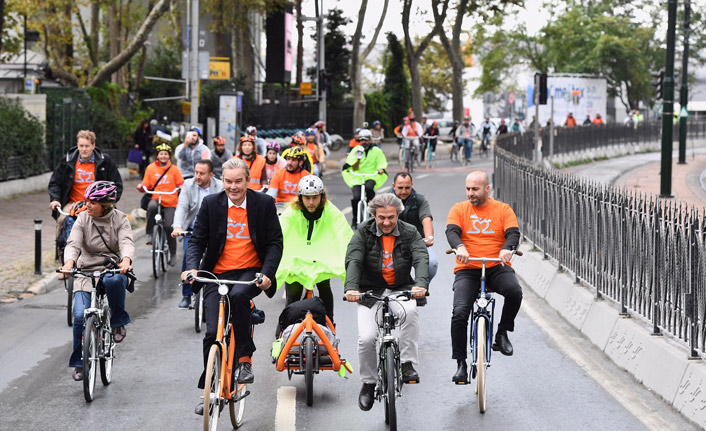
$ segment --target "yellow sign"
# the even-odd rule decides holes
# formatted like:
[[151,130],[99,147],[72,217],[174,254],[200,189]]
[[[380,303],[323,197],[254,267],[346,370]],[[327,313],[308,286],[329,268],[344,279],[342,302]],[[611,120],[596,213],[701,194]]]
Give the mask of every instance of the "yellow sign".
[[312,83],[310,82],[302,82],[300,85],[300,95],[311,95],[312,93]]
[[191,103],[188,101],[182,101],[181,104],[181,113],[184,115],[189,115],[191,111]]
[[230,80],[231,74],[230,62],[228,57],[210,57],[209,66],[209,80]]

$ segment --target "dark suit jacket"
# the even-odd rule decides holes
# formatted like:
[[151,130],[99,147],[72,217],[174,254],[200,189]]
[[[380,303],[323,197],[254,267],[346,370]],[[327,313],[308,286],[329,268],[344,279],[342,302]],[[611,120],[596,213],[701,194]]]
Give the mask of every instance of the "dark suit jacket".
[[[219,193],[206,196],[197,215],[196,221],[186,254],[186,269],[192,269],[197,268],[212,271],[224,250],[227,234],[228,197],[224,191]],[[265,293],[270,297],[274,296],[277,284],[275,276],[282,255],[283,245],[283,238],[274,199],[268,195],[247,189],[247,216],[249,233],[258,257],[264,266],[256,269],[271,279],[272,285]],[[199,285],[195,283],[194,287],[196,292],[200,289]]]

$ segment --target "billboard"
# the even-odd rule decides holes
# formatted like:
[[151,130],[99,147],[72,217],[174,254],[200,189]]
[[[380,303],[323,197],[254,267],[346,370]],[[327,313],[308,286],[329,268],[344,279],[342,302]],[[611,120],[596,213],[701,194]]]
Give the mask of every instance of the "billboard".
[[[593,119],[597,113],[606,118],[607,102],[607,83],[605,78],[586,75],[555,75],[549,74],[547,84],[549,97],[546,105],[539,105],[539,116],[540,124],[546,124],[551,114],[551,97],[554,97],[554,113],[553,118],[555,125],[562,126],[568,113],[572,113],[578,124],[582,123],[587,114]],[[531,108],[528,113],[528,118],[535,113]],[[534,105],[530,99],[528,106]],[[527,92],[530,98],[531,93]]]

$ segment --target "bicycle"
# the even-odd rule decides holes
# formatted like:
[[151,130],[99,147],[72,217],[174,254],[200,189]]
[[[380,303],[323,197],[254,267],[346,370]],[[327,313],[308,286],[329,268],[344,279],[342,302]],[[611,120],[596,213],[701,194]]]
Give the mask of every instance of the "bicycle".
[[[203,323],[205,320],[203,314],[203,290],[199,290],[199,292],[195,294],[191,304],[189,308],[194,310],[194,324],[195,332],[200,333],[202,329]],[[182,231],[177,234],[178,237],[184,237],[185,239],[193,233],[190,229],[186,231]]]
[[390,302],[398,302],[398,298],[412,299],[413,291],[406,290],[400,292],[396,292],[388,296],[377,295],[369,291],[360,293],[361,300],[372,298],[381,303],[377,306],[381,312],[376,319],[378,327],[378,374],[375,389],[375,396],[378,401],[384,400],[385,414],[385,421],[389,426],[391,431],[396,431],[397,427],[396,404],[396,398],[401,396],[401,391],[403,384],[400,359],[400,351],[398,338],[392,335],[392,330],[403,324],[406,317],[403,310],[400,316],[396,317],[390,307]]
[[481,156],[484,157],[488,157],[489,155],[489,149],[491,144],[490,137],[490,133],[486,133],[488,134],[483,134],[480,141],[479,151]]
[[[94,394],[97,370],[95,362],[99,363],[101,382],[106,386],[112,382],[112,365],[115,358],[115,343],[110,321],[110,308],[106,296],[105,288],[99,283],[106,274],[120,274],[121,269],[113,269],[116,265],[115,261],[107,257],[105,262],[106,270],[87,272],[77,268],[69,270],[57,270],[55,272],[69,274],[71,279],[77,275],[92,279],[90,307],[84,310],[84,320],[82,342],[83,374],[83,387],[84,397],[87,402],[91,402],[94,398]],[[134,281],[135,277],[133,273],[127,272],[127,277]]]
[[[276,369],[280,372],[286,369],[290,380],[293,374],[301,374],[305,375],[306,395],[306,406],[313,406],[313,384],[314,374],[318,374],[322,370],[331,370],[341,373],[341,366],[349,373],[353,373],[346,360],[339,356],[335,327],[327,315],[326,318],[326,325],[321,325],[316,322],[311,311],[307,311],[304,319],[300,322],[282,329],[282,337],[279,342],[286,338],[285,346],[279,351],[273,348],[273,361],[276,365]],[[313,291],[307,288],[306,300],[313,297]]]
[[425,169],[432,168],[435,160],[435,155],[431,144],[433,139],[436,143],[438,136],[423,135],[426,142],[425,157],[424,156],[425,161],[424,163]]
[[[478,258],[469,258],[469,261],[479,261],[482,265],[481,269],[480,290],[473,307],[470,329],[470,339],[471,355],[473,360],[471,368],[471,377],[476,379],[476,392],[478,396],[478,407],[480,413],[484,413],[486,409],[487,392],[486,371],[491,365],[491,350],[498,350],[492,345],[493,335],[493,322],[495,306],[495,299],[491,291],[486,288],[486,262],[503,262],[498,258],[492,258],[480,257]],[[456,254],[456,249],[448,249],[445,254]],[[521,256],[522,252],[513,249],[513,254]]]
[[365,190],[365,178],[373,177],[379,174],[377,173],[361,173],[350,171],[351,175],[363,177],[363,183],[354,187],[360,187],[360,199],[357,205],[357,215],[356,225],[359,225],[363,223],[368,219],[369,215],[367,209],[368,205]]
[[460,161],[459,152],[459,145],[456,138],[453,138],[451,145],[450,161],[454,161],[458,162]]
[[404,145],[400,148],[400,160],[403,164],[407,171],[407,172],[412,173],[414,169],[415,163],[417,163],[417,148],[419,144],[418,138],[413,138],[405,137],[403,141]]
[[[233,329],[233,324],[230,320],[230,312],[226,318],[226,302],[230,300],[228,295],[231,285],[247,285],[261,282],[263,274],[257,273],[255,279],[248,281],[218,280],[213,274],[207,273],[215,278],[208,278],[196,276],[190,273],[185,280],[206,283],[217,283],[220,297],[217,334],[214,343],[210,348],[208,356],[203,397],[204,407],[204,431],[216,430],[220,413],[223,407],[228,403],[231,422],[233,428],[238,428],[242,425],[245,411],[245,399],[250,393],[247,389],[247,384],[237,383],[238,376],[233,376],[233,366],[236,359],[235,344],[235,337]],[[253,330],[251,323],[251,336]],[[255,305],[251,302],[251,308]],[[234,381],[236,386],[232,387]]]
[[[68,213],[63,211],[60,205],[57,205],[52,209],[65,217],[61,230],[60,237],[56,239],[56,256],[63,266],[64,263],[64,254],[63,252],[69,237],[75,218]],[[73,326],[73,289],[74,281],[72,277],[68,277],[63,280],[64,287],[67,294],[67,323],[69,327]]]
[[152,264],[153,274],[155,278],[159,278],[160,268],[162,273],[166,273],[167,269],[167,263],[170,257],[170,253],[167,241],[167,231],[164,225],[162,214],[162,195],[171,195],[176,193],[180,190],[179,186],[170,192],[162,192],[152,191],[143,185],[142,187],[145,193],[158,195],[158,201],[157,212],[155,215],[155,224],[152,233]]

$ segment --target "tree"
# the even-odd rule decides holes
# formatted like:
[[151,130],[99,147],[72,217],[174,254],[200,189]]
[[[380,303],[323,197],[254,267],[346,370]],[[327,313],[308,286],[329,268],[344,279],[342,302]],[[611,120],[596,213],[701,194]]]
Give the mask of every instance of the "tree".
[[[341,104],[344,100],[345,95],[350,93],[350,80],[349,75],[351,56],[351,51],[346,47],[348,40],[341,29],[352,20],[343,16],[343,11],[337,8],[329,10],[326,20],[326,30],[324,38],[324,56],[325,70],[330,76],[330,87],[329,92],[330,96],[330,104],[334,106]],[[316,68],[309,68],[307,71],[309,76],[313,79],[316,75]],[[313,34],[312,39],[317,40],[317,33]]]
[[423,93],[423,106],[424,112],[436,111],[445,113],[447,101],[451,96],[453,87],[452,82],[453,73],[451,65],[442,44],[436,41],[432,41],[422,55],[419,68],[420,72],[421,85]]
[[383,9],[372,38],[370,42],[364,50],[360,53],[360,47],[362,36],[362,31],[368,0],[362,0],[359,12],[357,25],[352,40],[352,49],[350,73],[351,90],[353,95],[354,111],[353,125],[356,127],[361,124],[363,119],[366,118],[365,112],[366,108],[366,98],[362,91],[361,72],[363,64],[375,45],[387,12],[389,0],[384,1]]
[[386,34],[388,43],[387,50],[388,59],[385,71],[385,80],[383,91],[389,107],[388,114],[391,127],[402,123],[402,118],[408,115],[408,109],[410,105],[410,86],[405,67],[405,53],[403,48],[395,34],[391,32]]
[[446,15],[446,9],[443,9],[438,20],[435,21],[432,31],[422,38],[417,47],[415,49],[409,30],[409,24],[412,4],[414,0],[404,0],[402,19],[402,24],[405,37],[405,46],[406,58],[411,80],[411,94],[412,108],[416,118],[421,118],[423,113],[422,109],[423,103],[422,99],[421,80],[419,69],[419,61],[422,54],[424,52],[434,36],[439,32]]
[[302,13],[302,0],[295,0],[296,22],[297,31],[298,39],[296,55],[296,85],[298,88],[301,84],[303,79],[303,39],[304,29]]

